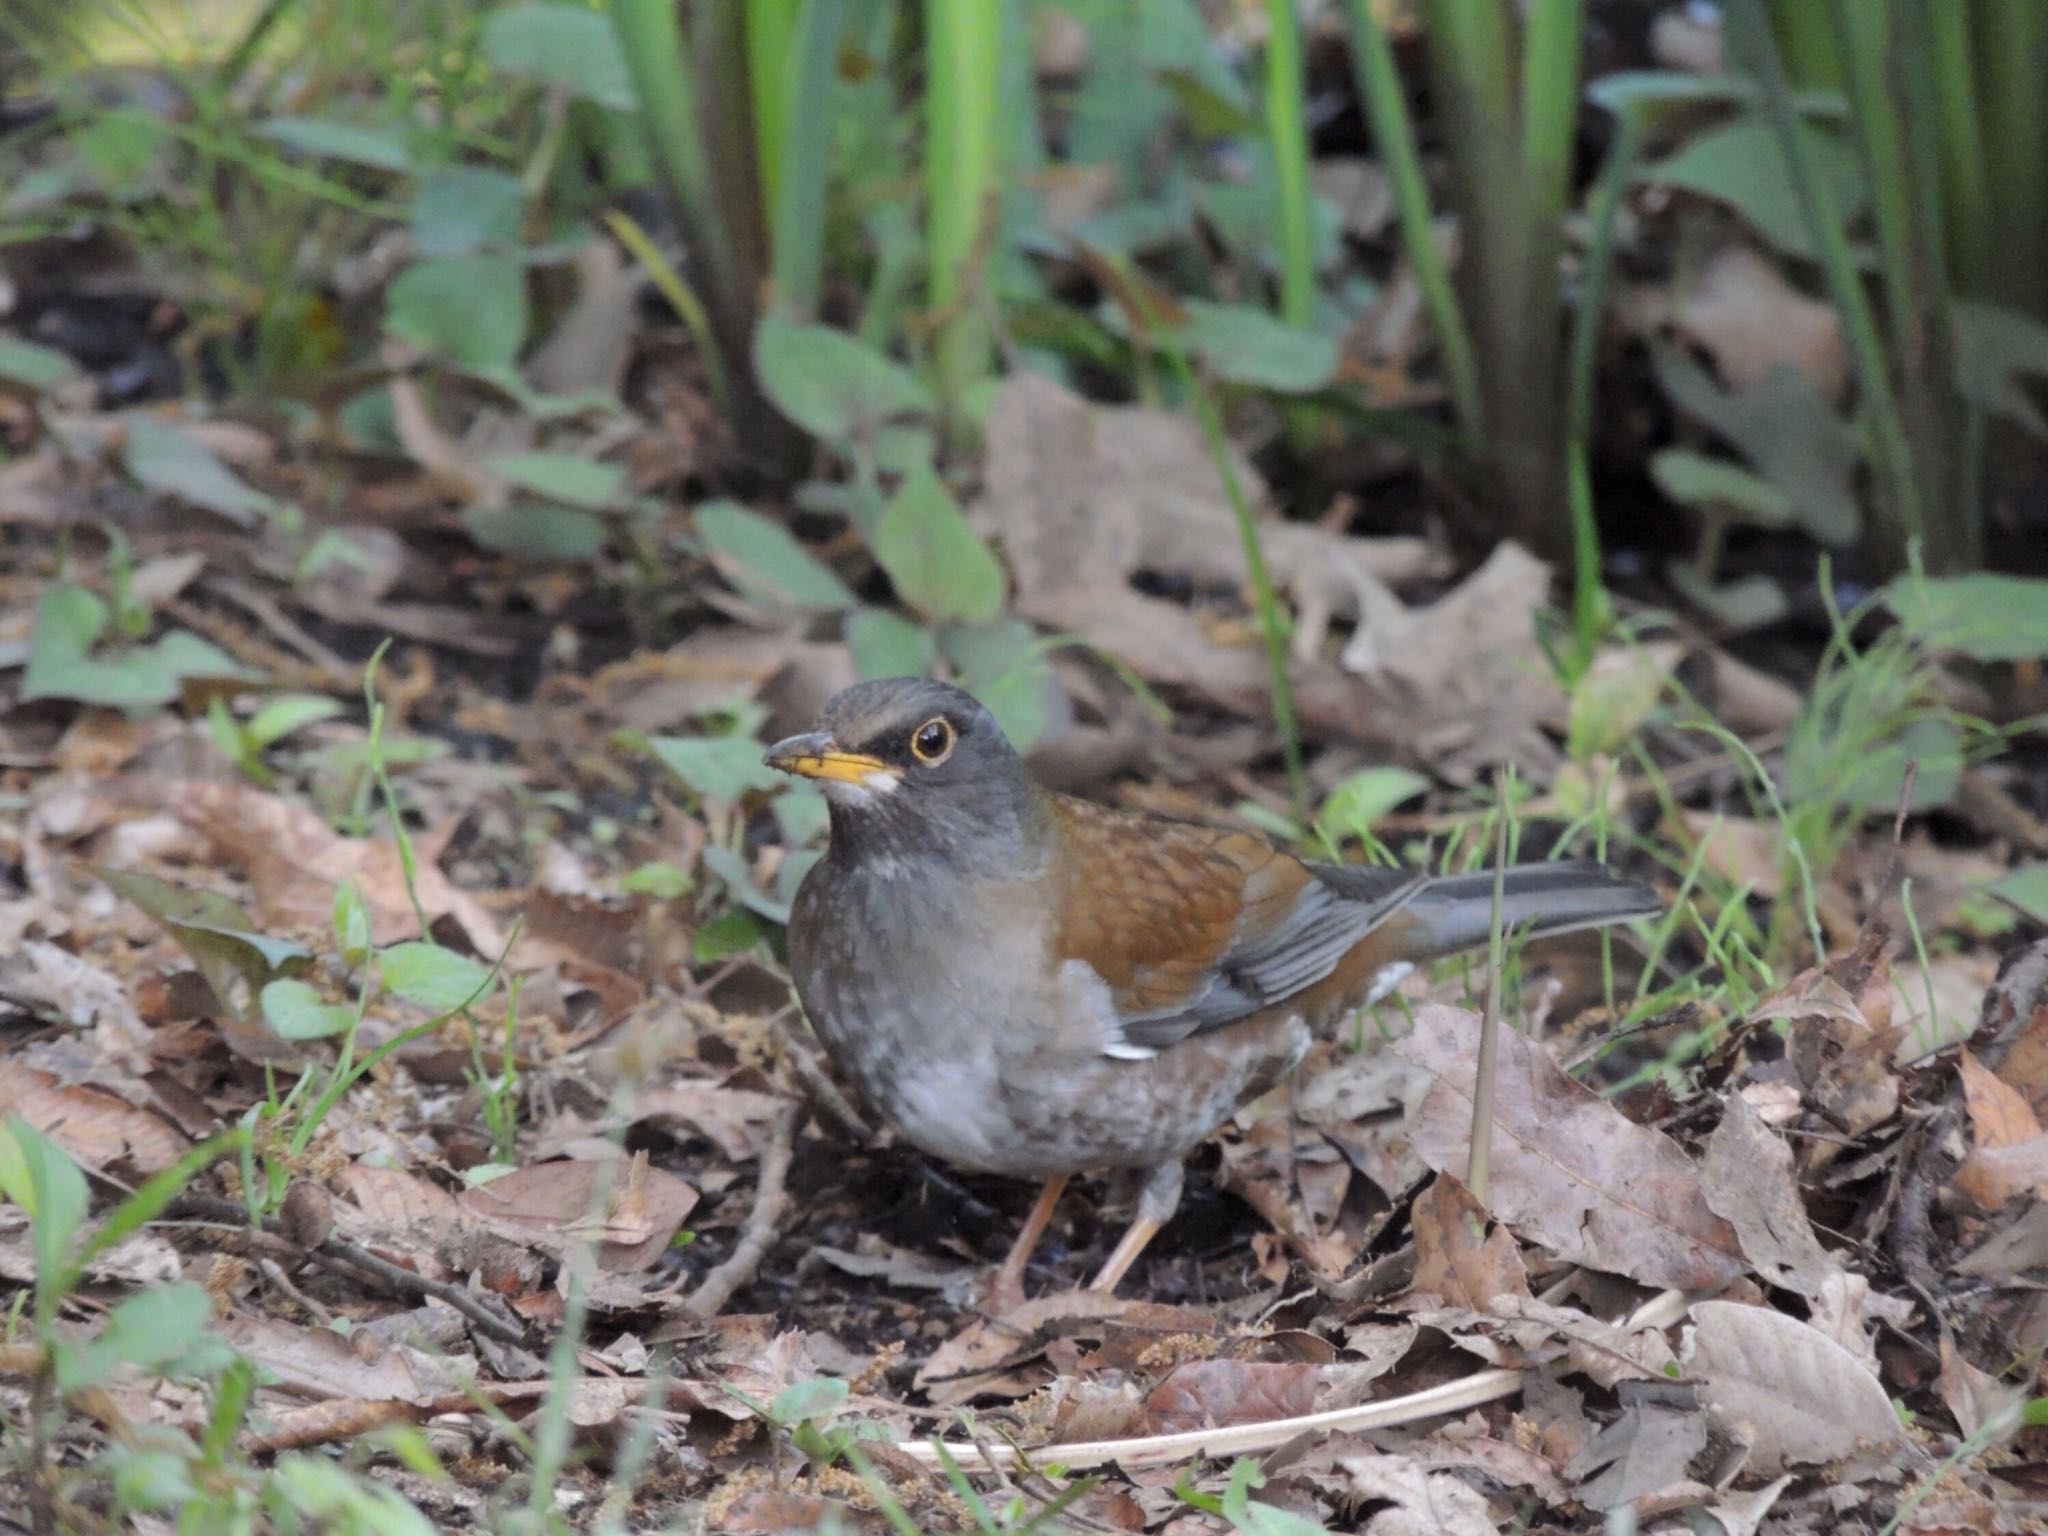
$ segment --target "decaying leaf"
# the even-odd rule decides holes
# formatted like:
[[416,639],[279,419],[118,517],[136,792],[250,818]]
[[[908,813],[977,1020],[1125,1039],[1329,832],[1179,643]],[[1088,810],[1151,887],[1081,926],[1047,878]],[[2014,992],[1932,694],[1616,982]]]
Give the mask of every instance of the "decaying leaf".
[[645,1151],[623,1161],[558,1161],[531,1165],[465,1191],[456,1202],[466,1216],[503,1237],[557,1251],[588,1243],[596,1245],[600,1270],[612,1273],[643,1269],[657,1260],[697,1202],[697,1193],[681,1179],[649,1164]]
[[1749,1445],[1751,1467],[1773,1474],[1788,1466],[1830,1463],[1892,1446],[1903,1438],[1903,1429],[1880,1382],[1846,1349],[1806,1323],[1768,1309],[1712,1300],[1695,1304],[1680,1353],[1687,1375],[1701,1382],[1702,1400],[1719,1428]]
[[1487,1212],[1464,1185],[1449,1174],[1440,1173],[1416,1199],[1411,1210],[1417,1256],[1413,1291],[1438,1296],[1445,1305],[1488,1311],[1501,1296],[1528,1297],[1527,1275],[1512,1235],[1503,1225],[1486,1232]]
[[1841,1268],[1816,1239],[1800,1195],[1790,1147],[1764,1124],[1742,1095],[1733,1095],[1708,1145],[1702,1167],[1703,1191],[1708,1206],[1733,1225],[1744,1254],[1768,1281],[1810,1297],[1818,1296],[1825,1281]]
[[1362,1529],[1370,1536],[1494,1536],[1499,1528],[1488,1509],[1485,1498],[1471,1485],[1448,1472],[1429,1472],[1408,1457],[1386,1454],[1339,1457],[1339,1464],[1350,1477],[1351,1491],[1360,1498],[1390,1502],[1395,1506],[1374,1516]]
[[[1727,1283],[1746,1269],[1735,1230],[1708,1207],[1701,1191],[1699,1171],[1670,1138],[1629,1121],[1615,1107],[1563,1072],[1541,1045],[1512,1030],[1502,1030],[1495,1110],[1494,1160],[1487,1201],[1494,1214],[1565,1258],[1658,1286],[1709,1289]],[[1430,1167],[1464,1176],[1468,1157],[1479,1018],[1467,1010],[1438,1005],[1420,1010],[1412,1033],[1390,1047],[1438,1076],[1412,1128],[1416,1148]]]
[[1708,1444],[1708,1424],[1691,1385],[1667,1381],[1631,1381],[1619,1385],[1622,1415],[1604,1428],[1564,1471],[1565,1477],[1579,1480],[1576,1496],[1592,1509],[1606,1509],[1629,1504],[1685,1480],[1691,1463]]

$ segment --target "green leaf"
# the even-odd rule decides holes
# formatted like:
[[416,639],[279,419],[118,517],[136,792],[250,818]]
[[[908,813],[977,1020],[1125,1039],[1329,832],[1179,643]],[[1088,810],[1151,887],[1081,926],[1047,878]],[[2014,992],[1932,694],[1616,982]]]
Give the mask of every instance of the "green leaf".
[[265,748],[310,725],[342,713],[345,707],[335,698],[317,695],[286,695],[274,698],[262,705],[242,729],[242,733],[258,748]]
[[718,844],[708,844],[700,854],[704,865],[722,882],[741,905],[774,923],[787,925],[790,915],[790,901],[761,891],[753,882],[750,869],[742,856],[733,850]]
[[1720,509],[1733,513],[1742,521],[1765,527],[1784,527],[1793,521],[1792,507],[1782,490],[1736,464],[1685,449],[1669,448],[1657,452],[1650,461],[1651,476],[1667,497],[1683,505]]
[[1223,305],[1192,299],[1182,301],[1192,323],[1181,332],[1185,345],[1220,378],[1233,383],[1285,393],[1309,393],[1327,386],[1334,377],[1340,356],[1336,336],[1288,325],[1263,310],[1247,305]]
[[438,1014],[453,1012],[479,998],[491,980],[491,968],[473,958],[429,941],[404,941],[379,951],[379,968],[385,987],[403,1000]]
[[1375,823],[1402,804],[1426,792],[1431,782],[1422,775],[1398,766],[1374,766],[1353,774],[1334,787],[1325,799],[1319,819],[1340,836],[1362,836],[1368,834]]
[[128,471],[145,490],[168,496],[218,514],[246,529],[280,513],[286,504],[247,485],[198,439],[150,416],[136,415],[128,418],[124,462]]
[[499,170],[470,165],[439,166],[421,179],[411,202],[410,222],[415,244],[423,256],[458,256],[488,249],[516,249],[520,242],[526,194],[517,178]]
[[805,782],[790,782],[770,803],[784,841],[791,848],[803,847],[823,835],[829,822],[829,805],[822,793]]
[[1985,412],[2013,422],[2040,440],[2048,441],[2048,421],[2020,380],[2048,378],[2048,326],[2030,315],[1986,303],[1959,300],[1954,306],[1957,343],[1957,386],[1964,398]]
[[849,588],[831,569],[819,561],[779,523],[734,502],[719,499],[696,507],[693,518],[697,536],[722,575],[749,601],[761,606],[787,609],[836,610],[851,606],[855,600]]
[[625,471],[618,465],[558,452],[524,452],[499,455],[485,461],[488,469],[510,483],[547,501],[598,512],[617,505],[624,487]]
[[1957,652],[1983,662],[2020,661],[2048,657],[2048,579],[1977,573],[1963,576],[1938,578],[1909,575],[1896,578],[1883,592],[1884,601],[1905,628],[1933,649]]
[[480,547],[509,558],[537,563],[579,563],[591,560],[602,550],[610,532],[604,519],[580,508],[524,502],[505,507],[470,506],[461,514],[465,529]]
[[1986,888],[1994,895],[2011,904],[2037,923],[2048,925],[2048,863],[2037,863],[2015,869]]
[[888,504],[876,533],[873,553],[904,600],[928,618],[938,622],[984,623],[999,614],[1007,591],[1004,575],[994,556],[974,532],[935,471],[927,465],[911,475]]
[[863,608],[851,615],[846,624],[846,639],[858,674],[864,681],[896,676],[927,676],[937,651],[932,629],[885,608]]
[[1782,492],[1797,522],[1820,542],[1839,547],[1853,542],[1861,528],[1861,511],[1852,487],[1860,455],[1856,432],[1836,415],[1809,376],[1781,366],[1760,383],[1738,393],[1724,392],[1696,362],[1671,347],[1658,347],[1652,353],[1659,382],[1675,404],[1728,440],[1763,478]]
[[100,1332],[87,1343],[58,1351],[57,1377],[60,1390],[70,1392],[106,1383],[123,1367],[154,1376],[187,1355],[202,1340],[212,1320],[212,1301],[203,1288],[187,1281],[147,1288],[115,1305]]
[[646,895],[657,900],[673,900],[688,893],[694,887],[694,881],[688,871],[669,860],[656,860],[641,864],[624,875],[620,882],[621,889],[632,894]]
[[417,263],[401,274],[387,289],[385,323],[390,333],[467,368],[510,368],[528,333],[528,312],[524,270],[516,255],[478,253],[464,256],[433,257]]
[[262,1016],[280,1038],[295,1041],[317,1039],[345,1033],[354,1021],[354,1011],[345,1005],[324,1003],[317,991],[307,983],[291,979],[277,979],[267,984],[259,995]]
[[70,356],[60,351],[10,336],[0,336],[0,379],[39,392],[47,391],[78,374],[78,366]]
[[[1748,116],[1693,137],[1669,157],[1641,169],[1637,181],[1681,188],[1730,206],[1767,241],[1785,254],[1811,260],[1815,255],[1807,221],[1774,127],[1761,116]],[[1853,225],[1869,201],[1858,156],[1838,134],[1809,124],[1803,127],[1815,164],[1833,191],[1835,205],[1843,221]]]
[[835,443],[860,435],[871,436],[891,418],[930,410],[929,396],[907,370],[854,336],[825,326],[793,324],[772,316],[763,319],[754,334],[754,366],[764,391],[783,414],[812,435]]
[[255,126],[255,132],[260,136],[312,156],[394,172],[405,172],[412,162],[405,141],[392,131],[315,118],[276,117]]
[[156,919],[188,953],[220,1003],[243,1016],[235,984],[238,980],[248,988],[251,1002],[270,981],[309,962],[311,955],[303,946],[259,933],[246,913],[232,899],[212,891],[183,889],[138,872],[101,868],[96,872],[111,888]]
[[291,1453],[279,1456],[269,1478],[281,1502],[304,1528],[364,1533],[368,1536],[435,1536],[435,1527],[403,1496],[338,1463],[313,1454]]
[[749,793],[779,788],[786,777],[765,764],[760,744],[740,736],[711,737],[653,737],[649,744],[658,759],[693,792],[722,804],[736,804]]
[[508,74],[532,77],[614,110],[629,111],[637,105],[628,67],[617,36],[607,16],[581,5],[533,3],[508,6],[492,13],[481,38],[484,55],[498,69]]
[[805,1421],[828,1421],[844,1407],[850,1395],[850,1386],[845,1380],[834,1378],[820,1378],[795,1382],[781,1390],[770,1403],[769,1415],[777,1425],[786,1427]]
[[20,1116],[11,1114],[0,1126],[0,1186],[12,1202],[22,1207],[31,1218],[36,1266],[39,1311],[45,1311],[62,1298],[52,1293],[66,1272],[68,1258],[89,1208],[90,1193],[85,1177],[66,1151]]
[[984,625],[947,630],[941,637],[941,648],[958,670],[960,685],[988,708],[1020,753],[1044,738],[1062,701],[1050,661],[1033,625],[1013,618]]
[[351,879],[345,879],[336,886],[332,910],[332,926],[342,958],[350,964],[358,964],[367,956],[371,943],[371,930],[367,908],[359,889]]
[[1916,763],[1916,778],[1907,809],[1920,812],[1947,803],[1955,793],[1963,766],[1963,744],[1956,727],[1944,719],[1924,718],[1910,722],[1895,740],[1882,742],[1850,763],[1841,765],[1837,793],[1843,803],[1864,814],[1891,813],[1898,805],[1907,762]]

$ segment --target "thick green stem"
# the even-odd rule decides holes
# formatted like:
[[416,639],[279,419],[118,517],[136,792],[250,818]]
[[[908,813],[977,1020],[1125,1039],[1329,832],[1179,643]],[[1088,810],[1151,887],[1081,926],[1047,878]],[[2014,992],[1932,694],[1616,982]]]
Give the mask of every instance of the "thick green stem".
[[1281,251],[1281,315],[1289,324],[1305,328],[1313,324],[1316,287],[1307,130],[1300,37],[1293,0],[1268,0],[1269,32],[1266,53],[1266,101],[1267,135],[1274,164]]

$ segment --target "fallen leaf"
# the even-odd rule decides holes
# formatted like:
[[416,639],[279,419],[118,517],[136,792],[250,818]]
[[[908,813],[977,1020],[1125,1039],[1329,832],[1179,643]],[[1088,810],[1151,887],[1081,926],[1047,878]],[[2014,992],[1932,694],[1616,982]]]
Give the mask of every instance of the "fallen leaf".
[[[268,921],[295,933],[324,933],[329,926],[335,889],[345,880],[354,882],[369,913],[372,940],[379,945],[419,937],[417,913],[397,845],[386,838],[347,839],[337,834],[312,810],[244,783],[188,780],[169,786],[165,799],[180,816],[201,828],[247,874]],[[452,825],[430,835],[415,832],[416,877],[412,888],[430,918],[453,916],[478,953],[495,957],[506,948],[502,929],[478,901],[448,880],[435,863]]]
[[170,1123],[104,1090],[90,1086],[60,1083],[53,1075],[0,1056],[0,1118],[17,1114],[89,1169],[110,1170],[125,1166],[150,1175],[176,1162],[190,1144]]
[[1848,361],[1837,312],[1832,304],[1809,296],[1787,282],[1778,265],[1748,246],[1730,244],[1700,264],[1676,297],[1673,318],[1680,333],[1711,357],[1723,382],[1738,392],[1762,385],[1780,368],[1791,368],[1811,379],[1826,400],[1840,402],[1848,377]]
[[1688,1467],[1708,1444],[1708,1424],[1691,1385],[1667,1381],[1629,1381],[1617,1388],[1622,1405],[1621,1415],[1602,1429],[1564,1470],[1564,1477],[1578,1482],[1574,1497],[1592,1509],[1608,1509],[1631,1504],[1687,1480]]
[[1879,1380],[1845,1348],[1806,1323],[1774,1311],[1733,1302],[1712,1301],[1695,1304],[1680,1352],[1686,1374],[1700,1382],[1702,1399],[1718,1428],[1750,1446],[1750,1467],[1773,1474],[1788,1466],[1836,1462],[1861,1452],[1884,1450],[1903,1439],[1903,1429]]
[[[359,1343],[330,1329],[305,1327],[272,1319],[246,1316],[232,1318],[219,1330],[225,1342],[273,1374],[280,1390],[315,1399],[350,1398],[374,1401],[428,1402],[444,1388],[440,1382],[423,1383],[414,1371],[415,1354],[394,1347],[369,1348],[367,1354],[358,1352]],[[360,1346],[372,1345],[364,1336]]]
[[1799,1191],[1790,1146],[1764,1124],[1743,1097],[1730,1096],[1721,1120],[1707,1144],[1702,1167],[1703,1195],[1709,1207],[1732,1224],[1745,1255],[1768,1282],[1814,1298],[1824,1282],[1841,1268],[1816,1238]]
[[1145,1397],[1145,1434],[1160,1434],[1299,1416],[1315,1411],[1322,1384],[1321,1368],[1305,1362],[1272,1362],[1211,1358],[1179,1364]]
[[659,1258],[698,1201],[696,1190],[676,1176],[649,1164],[643,1151],[624,1161],[559,1161],[530,1165],[463,1192],[456,1202],[464,1215],[502,1237],[562,1253],[587,1242],[597,1246],[600,1271],[618,1273],[647,1268]]
[[[1509,1028],[1500,1033],[1493,1161],[1488,1204],[1494,1214],[1566,1259],[1661,1287],[1705,1290],[1725,1284],[1747,1269],[1734,1228],[1708,1208],[1701,1191],[1699,1171],[1669,1137],[1631,1122],[1609,1103],[1563,1072],[1540,1044]],[[1467,1010],[1435,1004],[1420,1011],[1412,1033],[1388,1047],[1438,1076],[1411,1131],[1417,1151],[1433,1169],[1466,1176],[1479,1019]]]
[[1945,1333],[1940,1340],[1940,1370],[1935,1387],[1964,1437],[1973,1440],[1986,1423],[2012,1416],[2024,1395],[2019,1389],[1999,1382],[1995,1377],[1971,1364],[1956,1351],[1953,1339]]
[[2030,1192],[2039,1197],[2048,1195],[2048,1133],[2021,1142],[1997,1147],[1977,1147],[1968,1154],[1953,1177],[1954,1184],[1986,1211],[1996,1210],[2010,1200]]
[[1362,1527],[1367,1536],[1495,1536],[1499,1529],[1490,1513],[1483,1495],[1452,1473],[1429,1472],[1408,1457],[1389,1454],[1339,1456],[1338,1464],[1350,1478],[1350,1490],[1361,1499],[1391,1502],[1395,1507],[1375,1515]]
[[1411,1213],[1416,1251],[1416,1268],[1412,1291],[1438,1296],[1445,1305],[1489,1311],[1500,1296],[1528,1296],[1527,1275],[1512,1235],[1504,1225],[1487,1232],[1488,1213],[1459,1180],[1441,1172],[1412,1204]]
[[1959,1072],[1976,1145],[1981,1148],[2012,1147],[2042,1134],[2042,1127],[2027,1097],[1984,1067],[1974,1054],[1966,1049],[1959,1056]]

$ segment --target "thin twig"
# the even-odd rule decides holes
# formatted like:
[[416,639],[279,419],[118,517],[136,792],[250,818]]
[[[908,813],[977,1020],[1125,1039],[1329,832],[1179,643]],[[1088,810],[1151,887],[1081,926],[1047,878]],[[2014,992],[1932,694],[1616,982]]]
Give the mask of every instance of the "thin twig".
[[761,1157],[754,1202],[733,1253],[707,1274],[683,1304],[684,1310],[702,1318],[716,1315],[740,1288],[754,1276],[778,1236],[788,1203],[787,1178],[802,1117],[802,1105],[790,1102],[778,1111],[770,1144]]
[[775,1029],[783,1047],[783,1055],[816,1109],[858,1144],[871,1146],[877,1135],[829,1076],[794,1024],[785,1016],[777,1019]]
[[457,1284],[434,1280],[382,1258],[354,1244],[331,1238],[314,1247],[303,1248],[287,1241],[277,1218],[265,1218],[259,1226],[252,1226],[246,1208],[232,1200],[187,1193],[166,1210],[167,1218],[198,1221],[254,1233],[279,1244],[294,1257],[305,1257],[331,1266],[342,1264],[375,1278],[396,1294],[433,1298],[455,1309],[481,1331],[499,1342],[523,1347],[528,1342],[522,1328],[493,1314],[482,1301]]

